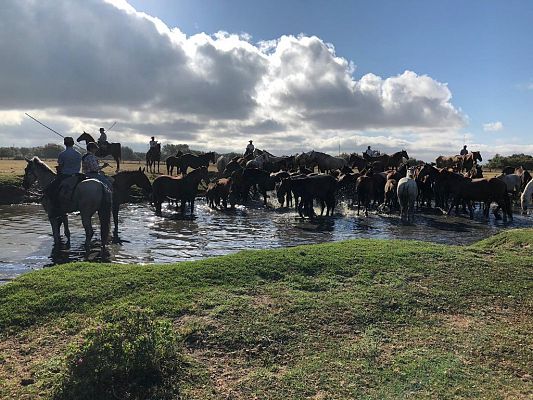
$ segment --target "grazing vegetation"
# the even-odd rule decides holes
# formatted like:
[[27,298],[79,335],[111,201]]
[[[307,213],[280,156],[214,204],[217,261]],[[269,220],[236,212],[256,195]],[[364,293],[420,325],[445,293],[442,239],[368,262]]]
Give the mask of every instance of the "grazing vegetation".
[[486,165],[487,168],[496,169],[501,169],[508,166],[512,167],[517,168],[521,166],[528,170],[533,170],[533,156],[524,154],[514,154],[510,156],[503,156],[496,154],[493,158],[488,161]]
[[[123,398],[142,398],[142,393],[176,394],[175,389],[183,398],[204,399],[232,398],[239,399],[358,398],[381,399],[414,398],[531,398],[533,391],[531,368],[533,361],[533,229],[511,230],[466,247],[408,241],[359,240],[263,251],[249,251],[200,261],[163,265],[135,265],[72,263],[29,273],[0,288],[0,398],[67,398],[65,387],[92,390],[92,384],[102,378],[96,371],[118,374],[114,382],[128,381],[132,385],[119,385]],[[147,367],[148,382],[129,378],[140,373],[141,364]],[[72,363],[80,359],[91,367],[81,375]],[[98,390],[110,390],[107,383]]]

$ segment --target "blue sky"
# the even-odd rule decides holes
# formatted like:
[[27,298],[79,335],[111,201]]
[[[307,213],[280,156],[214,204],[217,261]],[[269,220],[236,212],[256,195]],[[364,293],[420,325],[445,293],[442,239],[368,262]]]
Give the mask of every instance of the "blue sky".
[[149,136],[154,135],[165,143],[188,143],[194,148],[220,151],[240,150],[251,137],[259,146],[278,154],[314,149],[336,153],[340,141],[343,151],[361,151],[369,144],[387,152],[408,149],[410,154],[428,160],[440,154],[457,154],[465,138],[469,148],[487,154],[533,153],[533,23],[533,2],[525,1],[248,1],[104,0],[37,2],[26,0],[5,0],[0,18],[0,51],[4,56],[0,72],[0,146],[44,144],[52,138],[24,116],[27,111],[68,135],[97,130],[118,121],[111,138],[142,151]]
[[[355,77],[371,72],[381,76],[396,75],[410,69],[420,74],[426,74],[439,81],[448,83],[453,95],[453,103],[468,115],[469,123],[464,132],[472,132],[479,140],[490,143],[503,137],[512,138],[531,144],[533,140],[533,86],[533,65],[533,1],[493,1],[489,0],[467,1],[324,1],[311,0],[254,2],[238,0],[228,1],[213,0],[193,1],[154,0],[148,1],[130,1],[137,9],[159,17],[170,26],[176,26],[189,35],[201,32],[213,33],[222,30],[235,33],[244,32],[251,35],[253,41],[269,40],[288,34],[315,35],[334,45],[338,55],[353,61],[356,65]],[[483,132],[483,124],[501,120],[504,127],[497,135]]]

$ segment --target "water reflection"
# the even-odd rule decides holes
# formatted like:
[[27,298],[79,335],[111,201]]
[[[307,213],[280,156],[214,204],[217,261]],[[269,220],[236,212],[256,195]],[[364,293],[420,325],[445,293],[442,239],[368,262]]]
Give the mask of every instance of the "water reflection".
[[184,218],[169,207],[163,209],[163,217],[155,216],[154,212],[147,204],[133,204],[122,207],[120,214],[120,243],[108,245],[109,253],[102,256],[98,243],[94,242],[89,253],[84,249],[84,234],[79,215],[70,215],[71,243],[73,247],[52,249],[52,239],[47,218],[39,205],[22,205],[0,206],[0,241],[2,248],[0,255],[0,281],[6,280],[32,269],[79,260],[108,261],[119,263],[140,263],[169,262],[196,259],[235,252],[244,249],[261,249],[360,238],[399,238],[455,244],[467,244],[492,235],[502,229],[533,226],[533,217],[515,214],[515,220],[509,224],[492,219],[487,222],[480,213],[472,222],[467,217],[443,216],[430,213],[416,214],[414,225],[404,225],[396,215],[372,215],[367,218],[357,216],[354,210],[341,205],[335,216],[320,218],[312,221],[301,218],[291,209],[263,208],[260,203],[225,211],[212,210],[202,201],[198,201],[195,208],[195,216]]

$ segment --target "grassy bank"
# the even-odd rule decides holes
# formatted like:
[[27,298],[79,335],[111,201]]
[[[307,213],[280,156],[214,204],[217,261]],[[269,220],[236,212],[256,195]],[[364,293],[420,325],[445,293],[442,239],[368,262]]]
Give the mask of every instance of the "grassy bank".
[[70,345],[79,342],[86,329],[97,324],[113,310],[135,306],[152,310],[157,318],[169,319],[183,347],[194,379],[182,383],[183,398],[208,399],[230,398],[237,399],[361,398],[378,399],[417,398],[458,398],[523,399],[533,396],[531,369],[533,362],[533,229],[508,231],[468,247],[449,246],[409,241],[360,240],[265,251],[247,251],[232,255],[195,262],[146,266],[79,263],[58,266],[25,275],[0,288],[0,398],[47,398],[65,370],[65,354]]

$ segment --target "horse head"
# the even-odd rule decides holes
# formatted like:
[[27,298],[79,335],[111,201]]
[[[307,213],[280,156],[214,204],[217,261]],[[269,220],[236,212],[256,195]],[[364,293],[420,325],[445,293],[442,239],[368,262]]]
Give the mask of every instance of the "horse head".
[[94,140],[91,135],[85,132],[85,131],[75,140],[78,142],[86,141],[86,143],[90,142],[94,142]]
[[408,152],[407,154],[406,150],[402,150],[401,153],[402,157],[406,159],[409,159]]
[[474,151],[476,152],[472,152],[474,159],[474,160],[483,161],[482,158],[482,157],[479,151]]
[[142,168],[142,170],[140,166],[137,172],[136,170],[136,179],[135,184],[143,190],[143,191],[146,195],[152,192],[152,186],[148,178],[145,173],[146,168]]
[[22,186],[27,190],[34,184],[37,179],[37,178],[33,171],[33,160],[31,160],[25,157],[27,164],[24,171],[24,175],[23,179]]

